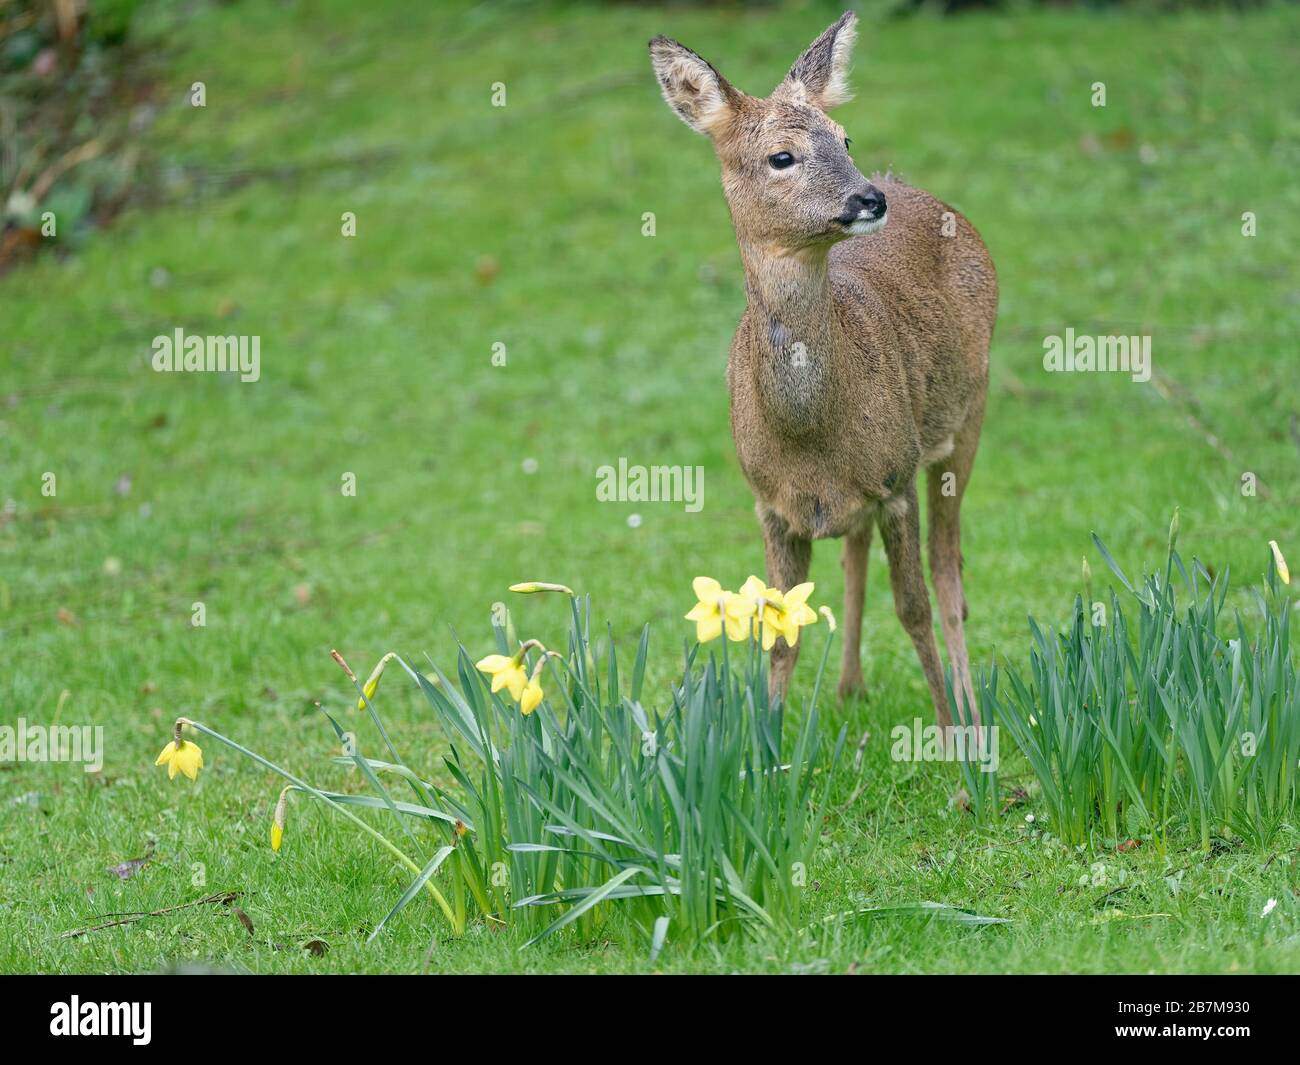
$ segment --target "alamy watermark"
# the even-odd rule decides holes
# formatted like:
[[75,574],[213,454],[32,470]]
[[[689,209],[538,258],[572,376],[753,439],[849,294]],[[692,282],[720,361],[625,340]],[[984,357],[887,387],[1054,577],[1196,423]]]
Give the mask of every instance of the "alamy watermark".
[[172,335],[158,335],[153,340],[151,365],[156,372],[237,372],[242,382],[255,383],[260,378],[260,336],[227,335],[185,335],[184,330],[178,326]]
[[148,1045],[151,1040],[151,1002],[82,1002],[78,995],[72,995],[67,1002],[59,1001],[52,1004],[49,1031],[52,1036],[94,1036],[131,1037],[133,1045]]
[[617,466],[603,465],[597,469],[596,499],[602,502],[683,502],[686,512],[698,513],[704,505],[704,467],[697,466],[630,465],[625,457],[620,457]]
[[1047,335],[1043,342],[1043,367],[1048,372],[1130,372],[1133,382],[1144,383],[1151,378],[1151,336],[1077,336],[1072,328],[1067,328],[1063,337],[1058,335]]
[[998,726],[960,725],[939,726],[932,724],[926,726],[918,716],[910,725],[900,724],[891,729],[891,757],[894,761],[933,762],[975,762],[982,772],[996,772],[999,767],[999,730]]
[[85,773],[99,772],[103,765],[103,726],[30,725],[20,716],[16,725],[0,725],[0,762],[82,762]]

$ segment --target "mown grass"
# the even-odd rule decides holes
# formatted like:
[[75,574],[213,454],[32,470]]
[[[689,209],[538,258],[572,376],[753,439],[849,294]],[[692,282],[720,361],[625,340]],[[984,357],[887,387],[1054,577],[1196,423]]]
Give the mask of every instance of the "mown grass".
[[[203,6],[165,29],[169,108],[149,136],[164,190],[71,258],[49,257],[5,279],[0,496],[15,502],[0,531],[0,641],[5,653],[4,720],[103,724],[108,748],[102,775],[71,766],[0,765],[0,969],[134,972],[192,958],[255,971],[640,971],[646,960],[616,943],[557,938],[521,954],[515,935],[484,929],[430,946],[431,915],[415,902],[371,948],[363,941],[406,884],[405,872],[327,811],[297,802],[279,856],[266,843],[277,784],[215,744],[196,787],[151,768],[177,714],[197,717],[318,781],[335,745],[313,702],[344,714],[355,697],[327,653],[338,646],[361,673],[387,649],[450,663],[454,631],[490,650],[487,611],[516,579],[561,580],[589,594],[631,652],[643,621],[655,626],[647,691],[673,676],[697,572],[735,585],[762,566],[761,545],[728,434],[722,364],[744,290],[711,150],[664,109],[647,66],[645,39],[666,31],[701,51],[746,90],[765,92],[836,9],[757,12],[339,2]],[[854,77],[858,98],[839,112],[864,172],[889,166],[969,213],[998,262],[1002,294],[988,417],[963,537],[973,656],[1024,659],[1027,617],[1066,619],[1093,528],[1132,573],[1160,561],[1169,513],[1182,507],[1182,548],[1250,584],[1269,538],[1300,555],[1294,247],[1300,236],[1300,114],[1282,90],[1297,63],[1300,13],[1282,8],[1245,16],[1038,15],[882,22],[862,37]],[[918,665],[893,615],[878,544],[864,626],[869,701],[823,707],[826,723],[869,734],[860,767],[845,774],[809,890],[811,918],[863,904],[929,899],[1012,920],[980,931],[907,920],[841,928],[815,939],[690,953],[668,947],[655,967],[667,971],[1274,971],[1300,968],[1295,827],[1262,854],[1226,841],[1206,859],[1197,848],[1069,849],[1035,830],[1035,794],[989,831],[949,807],[953,768],[890,762],[888,728],[930,713]],[[1158,383],[1042,372],[1042,337],[1065,330],[1152,334]],[[151,337],[176,329],[262,336],[262,379],[255,385],[149,369]],[[705,506],[595,503],[596,467],[628,461],[705,466]],[[415,769],[437,772],[440,741],[421,699],[391,676],[379,695]],[[149,910],[237,889],[255,935],[220,907],[199,907],[70,940],[58,936],[107,912]],[[567,618],[547,597],[511,602],[519,632],[558,640]],[[815,601],[838,605],[841,583],[834,544],[814,553]],[[152,862],[126,882],[106,870],[153,847]],[[203,79],[209,106],[186,108],[182,93]],[[358,237],[340,237],[341,212],[357,212]],[[1031,781],[1022,761],[1009,761],[1003,782]],[[1241,212],[1257,213],[1258,237],[1241,236]],[[1249,498],[1238,487],[1249,470],[1266,488]],[[1107,107],[1090,106],[1092,82],[1107,83]],[[496,81],[507,84],[507,107],[489,106]],[[321,958],[298,947],[316,937],[331,945]],[[41,496],[44,472],[57,474],[58,496]],[[655,211],[657,236],[641,236],[643,212]],[[340,494],[343,473],[357,474],[357,496]]]

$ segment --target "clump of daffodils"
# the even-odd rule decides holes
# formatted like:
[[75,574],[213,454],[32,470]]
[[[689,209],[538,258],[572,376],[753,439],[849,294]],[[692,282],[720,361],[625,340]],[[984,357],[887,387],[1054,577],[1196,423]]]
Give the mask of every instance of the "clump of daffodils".
[[[505,688],[519,707],[522,715],[530,715],[544,699],[540,679],[547,658],[562,658],[558,653],[547,650],[538,640],[526,640],[513,655],[492,654],[476,662],[476,669],[491,677],[491,692],[497,692]],[[509,588],[511,592],[525,594],[554,592],[572,597],[576,594],[567,585],[551,582],[530,581],[512,584]],[[534,648],[540,651],[540,656],[530,672],[525,655]],[[506,630],[509,641],[514,642],[513,631],[507,614]]]
[[816,622],[818,614],[806,603],[814,588],[813,582],[802,583],[785,592],[767,586],[760,578],[751,575],[738,593],[724,590],[718,581],[701,575],[692,582],[698,602],[684,617],[696,623],[697,640],[702,643],[715,639],[725,631],[728,639],[739,642],[752,637],[760,641],[765,652],[771,650],[778,636],[784,636],[790,647],[797,646],[800,628]]
[[198,772],[203,766],[202,752],[198,745],[183,738],[182,731],[184,720],[176,722],[173,740],[166,745],[154,764],[158,766],[167,765],[169,779],[174,779],[179,771],[193,782],[197,779]]

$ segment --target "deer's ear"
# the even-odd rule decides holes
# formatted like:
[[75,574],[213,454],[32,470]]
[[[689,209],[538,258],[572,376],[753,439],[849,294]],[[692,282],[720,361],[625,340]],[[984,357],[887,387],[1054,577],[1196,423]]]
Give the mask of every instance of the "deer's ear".
[[697,132],[716,137],[727,127],[734,116],[742,95],[735,89],[705,60],[694,52],[670,38],[659,36],[651,40],[649,45],[653,67],[665,100],[684,122]]
[[850,11],[844,13],[839,20],[820,35],[794,64],[787,75],[786,82],[802,84],[810,101],[824,110],[828,110],[851,99],[848,77],[852,48],[857,36],[857,15]]

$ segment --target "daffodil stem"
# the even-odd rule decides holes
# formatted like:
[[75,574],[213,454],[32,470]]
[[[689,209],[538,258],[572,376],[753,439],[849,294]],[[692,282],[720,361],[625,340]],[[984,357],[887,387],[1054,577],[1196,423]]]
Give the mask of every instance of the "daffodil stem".
[[[187,724],[195,730],[211,737],[257,762],[323,802],[354,823],[377,840],[401,862],[418,876],[423,872],[421,867],[380,832],[314,787],[263,757],[204,725],[186,718],[177,718],[176,735],[180,735],[181,727]],[[426,881],[424,885],[444,913],[454,930],[457,926],[455,916],[446,899],[431,881]]]
[[356,687],[369,715],[376,726],[392,758],[397,764],[404,765],[403,761],[399,755],[377,713],[373,707],[363,688],[354,679],[353,683]]
[[811,705],[815,712],[821,683],[824,675],[835,633],[833,629],[828,631],[828,638],[824,648],[817,675],[815,679]]
[[521,643],[519,648],[513,656],[513,660],[520,663],[523,662],[527,653],[531,649],[537,649],[541,651],[544,660],[546,655],[550,653],[541,642],[535,639],[530,639]]
[[[361,701],[378,730],[394,761],[399,764],[404,764],[391,741],[386,730],[371,703],[363,687],[340,653],[336,650],[331,650],[331,655],[342,668],[357,690]],[[381,668],[386,660],[381,660]]]
[[[422,802],[428,805],[432,805],[431,799],[422,781],[407,767],[391,741],[384,725],[365,690],[353,676],[354,686],[358,687],[360,697],[376,726],[396,765],[407,771],[407,780]],[[397,661],[418,685],[418,677],[408,664],[396,653],[391,652],[381,660],[379,669],[390,658]]]

